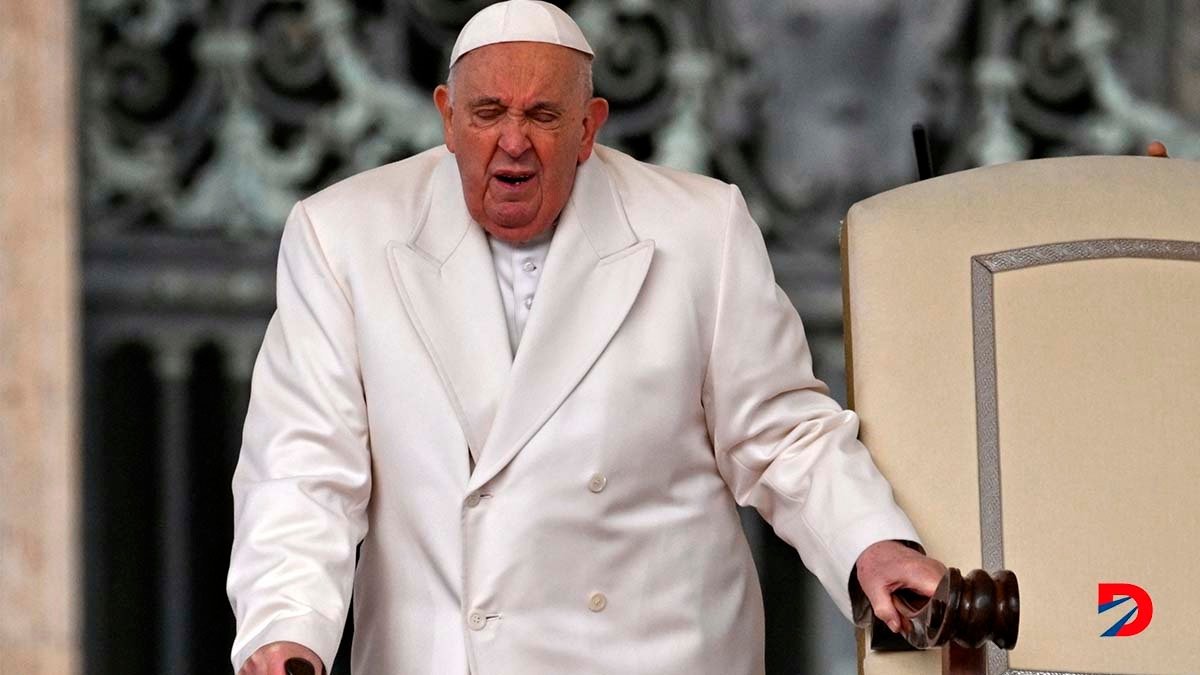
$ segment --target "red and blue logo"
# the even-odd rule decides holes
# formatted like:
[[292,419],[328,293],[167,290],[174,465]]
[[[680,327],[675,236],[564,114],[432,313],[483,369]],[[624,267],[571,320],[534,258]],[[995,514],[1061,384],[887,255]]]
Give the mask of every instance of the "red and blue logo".
[[[1102,637],[1125,637],[1137,635],[1146,629],[1153,616],[1153,603],[1149,594],[1139,586],[1127,583],[1098,583],[1098,612],[1102,613],[1117,607],[1122,607],[1127,610],[1122,617],[1100,636]],[[1132,608],[1128,603],[1132,601]]]

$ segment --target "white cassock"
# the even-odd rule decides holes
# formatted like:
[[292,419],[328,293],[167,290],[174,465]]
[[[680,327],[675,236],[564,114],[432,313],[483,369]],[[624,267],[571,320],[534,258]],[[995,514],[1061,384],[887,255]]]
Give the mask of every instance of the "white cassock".
[[858,554],[875,540],[918,538],[857,436],[857,417],[837,406],[814,375],[800,319],[774,279],[761,235],[736,188],[712,179],[650,166],[603,146],[582,166],[545,256],[515,359],[488,237],[468,216],[454,157],[441,147],[338,183],[297,205],[284,230],[278,273],[277,307],[255,369],[242,453],[234,479],[236,529],[228,586],[238,623],[234,667],[267,641],[297,640],[332,663],[353,587],[356,629],[352,662],[355,675],[527,675],[540,674],[752,675],[763,672],[763,617],[759,585],[734,504],[753,505],[800,554],[845,614],[849,612],[847,581]]

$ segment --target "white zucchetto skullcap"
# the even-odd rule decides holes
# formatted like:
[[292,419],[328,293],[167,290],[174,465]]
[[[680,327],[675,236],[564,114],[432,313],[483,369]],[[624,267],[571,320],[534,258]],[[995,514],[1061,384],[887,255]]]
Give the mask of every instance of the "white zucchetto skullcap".
[[558,45],[570,48],[590,56],[595,55],[577,24],[561,9],[551,4],[537,0],[508,0],[487,6],[474,15],[465,25],[459,34],[450,56],[450,68],[465,54],[473,50],[487,45],[506,42],[540,42]]

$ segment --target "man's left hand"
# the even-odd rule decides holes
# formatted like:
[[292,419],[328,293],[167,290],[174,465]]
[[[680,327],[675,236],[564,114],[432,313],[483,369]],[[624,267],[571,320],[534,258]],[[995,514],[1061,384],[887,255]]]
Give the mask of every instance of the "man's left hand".
[[927,597],[933,594],[947,569],[942,563],[896,541],[881,541],[873,544],[863,551],[856,562],[857,576],[862,591],[870,602],[875,615],[894,632],[899,632],[901,625],[901,617],[892,600],[892,594],[899,589],[910,589]]

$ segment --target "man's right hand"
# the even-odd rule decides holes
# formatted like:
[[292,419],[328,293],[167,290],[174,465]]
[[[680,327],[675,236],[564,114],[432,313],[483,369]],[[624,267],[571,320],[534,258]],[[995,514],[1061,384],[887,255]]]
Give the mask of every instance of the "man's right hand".
[[245,663],[239,671],[238,675],[288,675],[284,665],[287,660],[294,658],[299,658],[309,662],[313,667],[313,671],[319,675],[324,673],[322,662],[319,656],[305,646],[293,642],[273,642],[259,648]]

